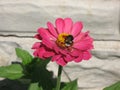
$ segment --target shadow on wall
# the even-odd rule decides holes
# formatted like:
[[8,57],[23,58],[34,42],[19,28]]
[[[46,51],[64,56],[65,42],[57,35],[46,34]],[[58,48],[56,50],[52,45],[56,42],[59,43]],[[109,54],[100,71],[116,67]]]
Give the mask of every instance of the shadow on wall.
[[23,84],[20,82],[16,80],[11,80],[5,79],[1,81],[0,82],[0,90],[27,90],[28,86],[29,85]]

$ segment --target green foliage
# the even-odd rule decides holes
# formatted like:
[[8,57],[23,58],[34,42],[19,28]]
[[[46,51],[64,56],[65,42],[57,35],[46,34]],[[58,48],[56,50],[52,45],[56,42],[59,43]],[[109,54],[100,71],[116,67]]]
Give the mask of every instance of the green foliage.
[[39,86],[42,86],[43,90],[52,90],[53,87],[55,87],[55,79],[53,79],[53,73],[49,71],[46,69],[46,65],[48,64],[50,60],[49,59],[47,60],[43,60],[38,58],[34,58],[33,62],[27,65],[26,68],[27,73],[28,71],[28,76],[26,77],[29,77],[31,79],[32,83],[39,82]]
[[[47,70],[46,67],[50,60],[50,59],[43,60],[38,58],[34,58],[26,51],[19,48],[16,48],[16,53],[18,57],[22,60],[22,66],[24,70],[23,72],[24,74],[24,78],[28,79],[31,81],[30,88],[28,89],[32,90],[30,89],[34,87],[39,88],[36,86],[39,86],[35,83],[38,83],[40,88],[40,86],[45,90],[52,90],[53,87],[55,87],[55,79],[53,79],[53,73]],[[22,79],[24,80],[26,79]]]
[[[22,83],[28,86],[29,86],[28,90],[55,90],[56,84],[56,79],[53,78],[53,72],[49,71],[48,71],[46,67],[50,60],[50,58],[45,60],[38,58],[33,58],[32,55],[31,55],[26,51],[22,49],[18,48],[16,48],[16,53],[18,57],[22,60],[22,63],[9,65],[10,66],[4,66],[0,67],[0,77],[8,78],[9,79],[13,80],[17,79],[18,80]],[[75,80],[71,82],[64,85],[64,87],[60,90],[77,90],[77,80]],[[106,88],[105,90],[107,90]]]
[[31,83],[29,89],[27,90],[43,90],[42,87],[39,87],[39,83]]
[[77,81],[78,80],[73,80],[75,81],[72,81],[66,84],[62,89],[63,90],[78,90]]
[[11,64],[13,65],[5,66],[0,67],[0,77],[2,77],[14,80],[15,79],[21,78],[24,74],[23,75],[23,70],[21,66],[22,65],[16,64]]
[[22,60],[22,64],[24,65],[28,64],[32,61],[33,57],[26,51],[22,49],[18,48],[14,49],[16,50],[16,53],[18,57]]
[[103,89],[104,90],[120,90],[120,81],[110,86]]

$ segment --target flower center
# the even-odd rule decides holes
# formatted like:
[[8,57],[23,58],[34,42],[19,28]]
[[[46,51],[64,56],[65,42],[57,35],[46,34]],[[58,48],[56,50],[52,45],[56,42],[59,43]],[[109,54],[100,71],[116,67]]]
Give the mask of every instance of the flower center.
[[73,44],[73,39],[74,39],[72,35],[64,33],[60,33],[62,34],[59,34],[57,39],[56,42],[58,46],[63,48],[72,46]]

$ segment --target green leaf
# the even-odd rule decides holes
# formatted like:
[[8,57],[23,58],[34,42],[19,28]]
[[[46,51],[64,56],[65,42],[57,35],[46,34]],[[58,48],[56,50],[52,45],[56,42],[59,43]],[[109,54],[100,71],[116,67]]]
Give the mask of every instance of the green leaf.
[[35,58],[32,63],[31,63],[26,66],[26,71],[30,74],[28,74],[30,79],[33,79],[30,81],[34,82],[32,83],[39,82],[39,84],[43,89],[44,90],[52,90],[53,87],[55,87],[55,83],[56,83],[54,78],[53,80],[53,72],[48,71],[46,68],[47,64],[49,63],[50,59],[46,60],[48,59],[44,60],[37,58]]
[[46,68],[47,64],[49,63],[51,59],[49,58],[44,60],[39,58],[35,58],[37,59],[37,63],[39,64],[36,64],[40,67]]
[[22,49],[18,48],[14,49],[16,50],[16,53],[18,57],[22,60],[22,64],[25,65],[26,65],[32,62],[33,57],[26,51]]
[[72,81],[66,84],[61,90],[78,90],[77,84],[77,80],[73,80],[75,81]]
[[29,89],[27,90],[43,90],[42,87],[39,86],[39,83],[31,83]]
[[13,65],[5,66],[0,67],[0,77],[6,78],[14,80],[15,79],[21,78],[24,74],[23,73],[23,67],[22,69],[21,65],[17,64],[11,64]]
[[120,81],[110,86],[103,89],[104,90],[120,90]]
[[[36,58],[33,58],[32,62],[26,65],[25,66],[25,70],[26,68],[25,72],[26,70],[28,74],[29,72],[29,74],[33,72],[34,72],[35,68],[42,68],[40,69],[44,68],[45,69],[47,65],[50,61],[50,59],[43,60],[39,58],[35,57]],[[38,70],[38,72],[39,72],[39,71]]]

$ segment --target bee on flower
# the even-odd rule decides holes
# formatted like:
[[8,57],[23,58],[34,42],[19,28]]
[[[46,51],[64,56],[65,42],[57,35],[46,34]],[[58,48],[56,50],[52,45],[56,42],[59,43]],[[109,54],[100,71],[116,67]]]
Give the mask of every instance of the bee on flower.
[[37,32],[39,32],[34,37],[41,41],[40,42],[36,42],[33,46],[32,49],[34,49],[34,51],[33,55],[36,57],[38,57],[43,59],[50,58],[51,56],[51,60],[56,62],[58,64],[62,66],[64,66],[69,62],[73,61],[77,62],[77,63],[82,61],[83,60],[89,60],[91,58],[91,54],[90,52],[93,48],[93,38],[89,36],[89,32],[82,32],[83,25],[82,22],[78,21],[74,23],[73,22],[71,18],[64,18],[66,19],[61,18],[57,18],[55,22],[55,27],[51,22],[47,22],[47,28],[40,27]]

